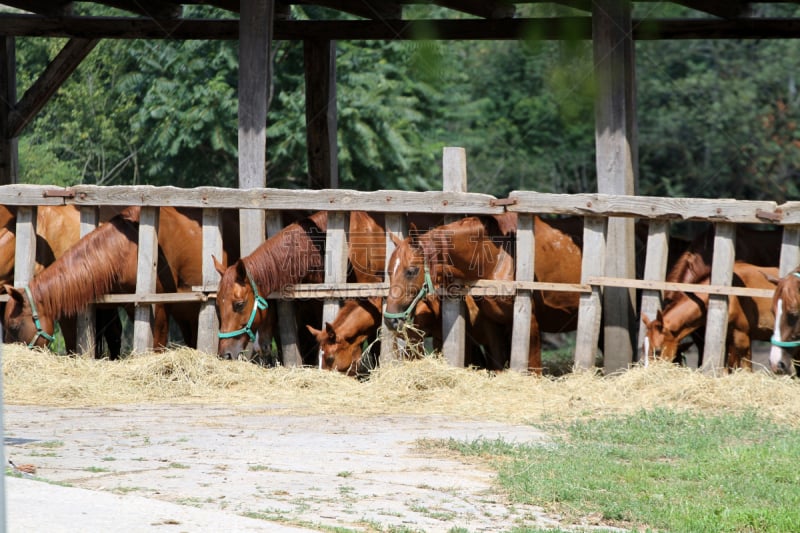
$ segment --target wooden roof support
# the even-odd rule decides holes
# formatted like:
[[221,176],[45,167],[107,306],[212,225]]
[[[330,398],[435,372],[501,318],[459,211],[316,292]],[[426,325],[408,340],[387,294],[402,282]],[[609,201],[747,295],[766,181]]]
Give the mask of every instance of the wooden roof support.
[[12,110],[9,120],[9,132],[12,137],[18,137],[23,130],[33,119],[50,98],[93,49],[99,41],[95,39],[71,39],[51,62],[42,74],[31,86]]
[[676,3],[699,11],[705,12],[723,18],[729,19],[736,18],[744,14],[748,7],[748,2],[741,0],[672,0]]
[[135,13],[149,18],[158,19],[172,19],[180,17],[182,13],[182,8],[181,4],[169,1],[153,0],[96,0],[96,2],[111,7]]
[[[16,100],[16,67],[15,38],[0,35],[0,184],[6,185],[15,183],[17,179],[18,163],[18,157],[17,138],[9,134],[10,128],[10,115]],[[17,262],[18,273],[25,269],[19,266],[27,263]],[[32,277],[33,266],[30,267]]]
[[335,10],[346,12],[363,18],[376,20],[393,19],[402,19],[402,6],[392,1],[374,0],[315,0],[313,3],[317,5]]
[[306,125],[308,164],[308,187],[312,189],[337,189],[339,185],[338,175],[337,142],[336,62],[336,41],[304,40],[304,57],[306,92]]
[[73,2],[70,0],[3,0],[3,4],[23,10],[46,16],[58,17],[72,15]]

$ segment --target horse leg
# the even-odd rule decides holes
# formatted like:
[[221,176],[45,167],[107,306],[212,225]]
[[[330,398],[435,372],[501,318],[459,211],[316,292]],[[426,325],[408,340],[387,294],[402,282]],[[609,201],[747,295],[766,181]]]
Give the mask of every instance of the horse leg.
[[168,343],[169,323],[169,317],[166,308],[164,304],[155,304],[154,307],[153,334],[153,347],[155,351],[164,351],[166,348]]
[[59,324],[65,345],[65,350],[67,354],[73,353],[71,354],[77,353],[78,348],[77,343],[77,318],[73,316],[71,317],[63,317],[59,320]]
[[747,368],[752,370],[751,351],[751,339],[748,333],[742,331],[734,330],[730,336],[728,348],[728,367],[730,371],[736,368]]
[[102,358],[103,354],[102,347],[102,340],[105,339],[110,360],[118,360],[121,350],[122,324],[116,307],[110,307],[96,306],[96,323],[95,356],[96,359]]
[[533,372],[541,376],[542,370],[541,337],[538,322],[534,313],[531,313],[531,317],[529,345],[528,370]]

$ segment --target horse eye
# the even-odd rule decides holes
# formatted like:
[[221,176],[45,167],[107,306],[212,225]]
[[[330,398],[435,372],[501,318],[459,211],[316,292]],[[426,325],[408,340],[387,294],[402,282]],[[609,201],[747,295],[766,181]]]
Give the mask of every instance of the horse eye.
[[419,267],[417,266],[412,266],[407,268],[406,273],[406,277],[411,278],[415,277],[418,275],[419,271]]
[[244,310],[245,302],[243,301],[237,301],[232,303],[233,311],[238,313],[243,311]]

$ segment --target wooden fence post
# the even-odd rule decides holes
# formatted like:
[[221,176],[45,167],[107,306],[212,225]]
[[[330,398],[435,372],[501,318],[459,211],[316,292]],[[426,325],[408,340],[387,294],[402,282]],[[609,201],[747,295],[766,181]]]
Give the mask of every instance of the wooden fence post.
[[[204,208],[202,212],[202,233],[203,237],[202,250],[202,286],[198,289],[207,294],[216,291],[219,284],[220,276],[215,267],[212,255],[222,260],[223,250],[223,245],[221,225],[222,211],[214,208]],[[197,349],[202,352],[210,354],[217,354],[219,324],[216,311],[216,306],[214,300],[207,300],[201,304],[201,308],[198,319],[198,328]]]
[[[650,220],[648,227],[648,234],[646,246],[646,254],[643,280],[661,281],[665,280],[668,260],[669,232],[669,222],[662,220]],[[639,329],[638,340],[638,351],[643,346],[646,333],[646,327],[641,319],[641,315],[647,315],[650,320],[654,319],[657,312],[661,307],[661,290],[643,289],[642,294],[640,316],[638,325]],[[647,358],[648,354],[640,354],[639,360],[646,365],[650,362]]]
[[[151,294],[156,292],[157,282],[158,240],[158,224],[160,211],[158,207],[142,207],[140,214],[138,242],[138,258],[136,292],[137,295]],[[135,311],[133,350],[134,354],[140,354],[153,350],[153,304],[136,304]]]
[[796,225],[788,225],[783,227],[782,241],[779,272],[780,276],[784,276],[795,269],[800,265],[800,226]]
[[[454,298],[447,297],[448,287],[442,286],[444,293],[441,298],[443,353],[451,365],[458,367],[464,367],[466,346],[466,331],[465,308],[464,302],[460,297]],[[464,148],[456,147],[444,147],[443,152],[443,192],[467,192],[467,173],[466,156]],[[451,215],[445,217],[445,222],[450,222],[458,218]]]
[[[302,358],[300,352],[298,341],[295,309],[293,301],[280,300],[276,301],[270,301],[270,305],[275,305],[278,316],[278,327],[280,332],[280,336],[282,359],[282,364],[287,367],[291,367],[302,366]],[[280,212],[274,211],[269,211],[266,215],[266,229],[268,238],[273,237],[283,229],[282,216]]]
[[[704,373],[716,375],[725,367],[726,338],[728,315],[728,295],[709,294],[706,324],[705,347],[701,369]],[[715,223],[714,247],[710,283],[714,285],[731,286],[735,253],[736,225],[731,223]]]
[[[530,346],[530,331],[533,312],[533,292],[529,290],[518,290],[514,298],[512,336],[510,360],[510,366],[512,370],[524,371],[529,370],[528,365]],[[516,281],[534,281],[535,248],[534,215],[519,213],[518,218],[518,223],[516,241]]]
[[[90,304],[84,312],[78,314],[76,322],[77,332],[76,331],[77,347],[78,353],[83,354],[94,354],[96,350],[97,335],[96,334],[96,304]],[[98,208],[94,206],[80,207],[80,237],[82,238],[96,229],[99,219],[99,215]]]
[[[325,252],[325,270],[324,279],[325,283],[343,283],[347,282],[348,258],[348,247],[347,234],[349,223],[349,214],[342,211],[329,211],[328,216]],[[322,322],[333,322],[340,307],[338,298],[329,298],[324,300]],[[322,325],[315,325],[315,327],[322,327]]]
[[[597,353],[602,315],[602,287],[595,285],[590,293],[582,293],[580,297],[578,322],[576,338],[575,367],[579,369],[587,369],[594,366]],[[589,277],[604,276],[605,265],[607,219],[600,217],[584,217],[584,231],[581,278],[581,283],[586,284]]]
[[23,287],[28,285],[34,276],[36,261],[36,225],[37,211],[35,206],[18,206],[16,218],[16,243],[15,254],[14,283],[15,287]]

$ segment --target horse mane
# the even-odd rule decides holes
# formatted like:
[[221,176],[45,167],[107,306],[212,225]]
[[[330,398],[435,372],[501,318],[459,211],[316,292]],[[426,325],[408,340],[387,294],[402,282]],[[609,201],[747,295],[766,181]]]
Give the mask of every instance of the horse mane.
[[67,252],[31,280],[30,288],[34,297],[39,303],[41,312],[57,319],[66,316],[72,316],[85,309],[93,300],[112,291],[118,278],[118,265],[124,261],[123,253],[136,253],[138,238],[138,210],[125,210],[124,214],[120,214],[88,234],[71,247]]
[[781,280],[776,292],[780,289],[780,296],[783,300],[784,310],[789,313],[795,314],[800,312],[800,279],[795,274],[796,272],[800,272],[800,266],[788,275],[783,277]]
[[324,271],[324,257],[327,223],[327,212],[321,212],[289,225],[273,237],[266,240],[255,251],[241,259],[246,269],[260,289],[267,294],[291,284],[298,283],[310,277],[309,281],[320,281]]

